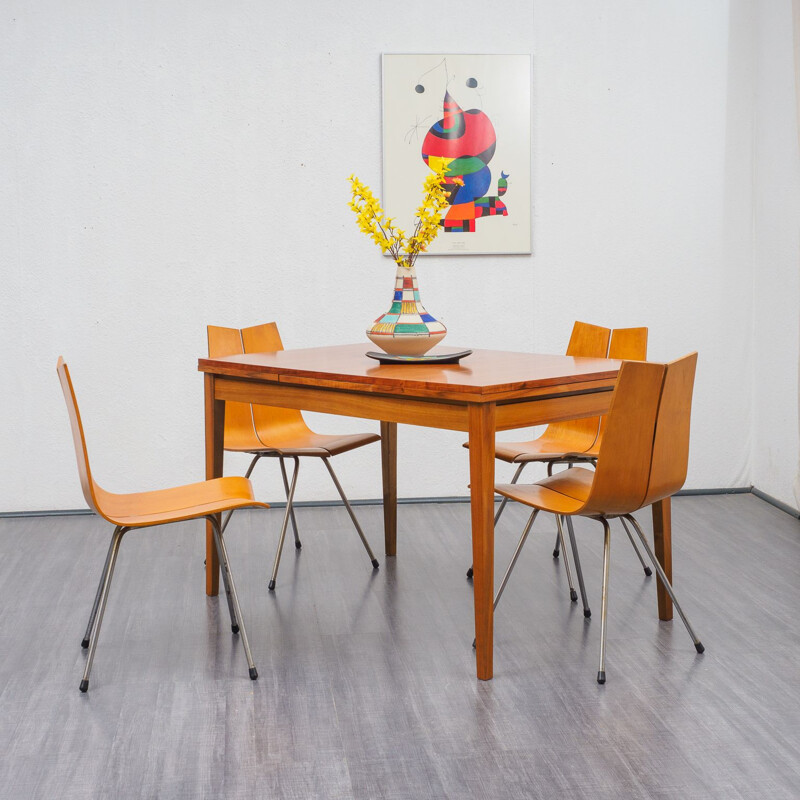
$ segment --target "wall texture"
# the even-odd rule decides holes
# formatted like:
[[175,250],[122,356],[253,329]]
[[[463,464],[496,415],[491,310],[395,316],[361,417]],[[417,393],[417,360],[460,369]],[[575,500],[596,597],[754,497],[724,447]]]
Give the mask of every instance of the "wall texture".
[[792,3],[785,1],[760,5],[756,28],[755,156],[754,213],[755,244],[753,277],[754,317],[754,409],[752,433],[753,448],[752,481],[762,490],[800,509],[800,495],[795,494],[798,453],[798,409],[790,400],[798,397],[798,356],[795,344],[800,326],[800,161],[798,157],[798,126],[793,67]]
[[[203,477],[202,382],[194,366],[205,348],[205,324],[246,325],[278,319],[287,347],[360,341],[366,324],[387,306],[394,271],[354,226],[345,178],[353,171],[378,190],[381,176],[380,57],[381,52],[533,52],[534,256],[427,258],[418,269],[425,304],[449,325],[449,345],[560,352],[576,318],[610,326],[649,325],[651,357],[665,360],[700,350],[688,487],[759,485],[788,503],[797,460],[797,224],[775,194],[796,204],[796,186],[785,176],[798,157],[777,131],[786,164],[771,156],[773,143],[757,118],[789,126],[781,97],[760,95],[776,79],[791,88],[791,65],[771,49],[776,39],[783,48],[790,4],[780,1],[766,13],[750,2],[705,2],[513,0],[488,13],[486,3],[466,0],[447,25],[428,25],[429,3],[376,0],[338,4],[206,0],[41,2],[6,1],[0,9],[0,323],[4,388],[0,421],[0,511],[83,506],[54,365],[60,353],[71,363],[98,479],[110,490],[130,490]],[[398,490],[401,496],[466,495],[467,462],[458,433],[401,428]],[[341,478],[353,497],[380,496],[377,446],[339,458]],[[772,393],[759,370],[777,338],[793,369]],[[310,464],[298,490],[300,500],[335,497],[322,469]],[[377,424],[309,414],[311,424],[324,431],[374,429]],[[267,500],[281,497],[278,479],[266,464],[256,476],[257,492]],[[228,470],[244,470],[242,461],[229,457]]]

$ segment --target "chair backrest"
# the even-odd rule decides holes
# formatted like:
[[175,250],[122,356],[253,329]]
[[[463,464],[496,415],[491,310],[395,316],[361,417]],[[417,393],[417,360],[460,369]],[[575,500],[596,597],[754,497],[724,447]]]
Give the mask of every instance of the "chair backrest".
[[[566,352],[566,356],[579,357],[606,358],[611,329],[582,322],[575,321]],[[570,450],[579,442],[585,441],[587,447],[593,442],[597,434],[600,420],[597,416],[548,424],[543,436],[554,442],[563,442],[565,449]]]
[[581,513],[586,514],[616,514],[629,513],[672,494],[682,486],[685,479],[688,461],[689,421],[693,380],[697,354],[693,353],[667,365],[649,362],[627,361],[622,364],[613,397],[590,494]]
[[[260,445],[255,429],[250,404],[232,401],[227,401],[225,405],[224,440],[224,446],[234,449],[245,449],[249,446],[256,450]],[[209,357],[213,358],[244,354],[240,329],[214,326],[208,325],[207,330]]]
[[[253,405],[252,410],[254,423],[259,437],[265,444],[269,443],[273,436],[278,436],[290,430],[300,433],[308,433],[308,428],[302,416],[301,411],[294,409]],[[280,351],[284,349],[276,322],[271,322],[242,329],[241,333],[245,353],[272,352]]]
[[[300,411],[231,401],[226,401],[224,435],[225,447],[233,449],[255,449],[269,445],[269,437],[274,433],[285,430],[289,427],[307,429]],[[213,358],[247,353],[270,352],[284,350],[276,323],[272,322],[243,329],[207,326],[209,356]]]
[[566,352],[566,356],[580,357],[605,358],[607,355],[611,331],[607,328],[582,322],[575,321]]
[[679,490],[685,482],[688,466],[690,434],[690,421],[697,356],[696,351],[667,365],[663,386],[654,440],[652,461],[647,494],[643,505],[648,505],[673,494]]
[[612,359],[644,361],[647,357],[648,328],[644,327],[615,329],[611,332],[610,343],[608,351],[608,358]]
[[96,501],[96,491],[97,487],[92,477],[89,460],[81,418],[68,368],[63,357],[59,357],[57,364],[57,372],[66,403],[70,421],[80,481],[85,500],[91,509],[102,515]]
[[[647,346],[648,330],[645,326],[636,328],[612,329],[608,353],[608,358],[622,360],[645,361],[647,357]],[[592,450],[593,453],[597,451],[604,435],[607,422],[607,414],[600,418],[599,430],[597,440]]]

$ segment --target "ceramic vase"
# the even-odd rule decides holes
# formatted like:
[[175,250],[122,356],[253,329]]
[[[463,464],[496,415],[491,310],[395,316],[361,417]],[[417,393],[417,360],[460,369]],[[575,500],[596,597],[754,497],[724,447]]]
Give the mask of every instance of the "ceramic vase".
[[398,265],[395,280],[395,286],[392,304],[388,311],[376,319],[374,323],[367,331],[367,337],[380,348],[391,355],[422,356],[443,339],[446,334],[446,327],[425,310],[421,302],[415,269]]

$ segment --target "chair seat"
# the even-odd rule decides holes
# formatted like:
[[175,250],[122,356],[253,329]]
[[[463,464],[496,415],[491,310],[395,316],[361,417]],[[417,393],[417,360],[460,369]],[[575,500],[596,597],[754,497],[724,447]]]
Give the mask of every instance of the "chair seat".
[[577,435],[573,437],[553,439],[543,436],[529,442],[495,442],[495,457],[509,463],[520,463],[531,461],[561,460],[570,454],[582,454],[595,444],[596,435],[592,434],[585,437]]
[[283,456],[308,456],[325,457],[334,456],[380,440],[380,435],[373,433],[359,433],[347,435],[333,435],[319,434],[306,429],[295,431],[289,430],[273,437],[255,447],[231,447],[227,440],[225,446],[227,450],[240,450],[251,453],[270,451]]
[[[583,460],[589,458],[596,458],[597,447],[595,434],[583,436],[576,436],[553,438],[544,435],[534,440],[525,442],[495,442],[495,458],[510,463],[521,463],[533,461],[560,461],[573,457],[577,460]],[[469,443],[465,442],[462,447],[469,448]]]
[[495,487],[496,492],[508,498],[545,511],[557,514],[573,514],[583,507],[590,494],[594,476],[594,471],[581,467],[575,467],[544,479],[534,484],[500,484]]
[[139,527],[193,519],[203,515],[214,514],[234,508],[249,507],[269,508],[267,504],[255,502],[251,482],[241,476],[230,476],[172,488],[137,493],[121,494],[110,493],[97,486],[102,514],[108,520],[116,525],[126,527]]

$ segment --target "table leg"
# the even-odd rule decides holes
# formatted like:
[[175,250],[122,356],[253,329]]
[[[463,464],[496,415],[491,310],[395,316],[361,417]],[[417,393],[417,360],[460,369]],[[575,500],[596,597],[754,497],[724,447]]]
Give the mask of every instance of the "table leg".
[[[653,529],[654,533],[654,552],[662,567],[668,580],[672,583],[671,509],[671,497],[652,504]],[[657,584],[658,611],[660,620],[671,620],[673,616],[673,606],[670,596],[659,578]]]
[[495,409],[494,404],[476,404],[469,407],[469,445],[471,510],[473,557],[473,579],[477,675],[480,680],[490,680],[493,675],[493,590],[494,568],[494,526],[493,522]]
[[397,423],[380,421],[381,443],[383,495],[384,530],[385,534],[385,550],[386,556],[396,556],[397,508]]
[[[206,372],[204,385],[205,395],[205,445],[206,479],[221,477],[223,471],[225,402],[215,399],[214,376]],[[219,589],[219,562],[214,540],[214,532],[211,523],[206,521],[206,594],[210,596],[217,596]]]

